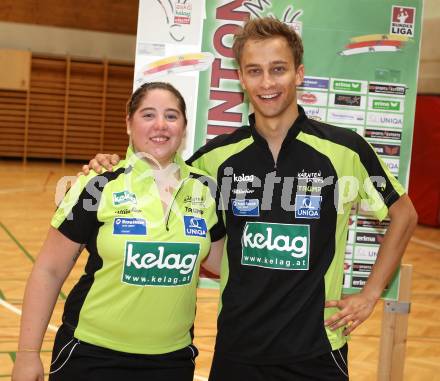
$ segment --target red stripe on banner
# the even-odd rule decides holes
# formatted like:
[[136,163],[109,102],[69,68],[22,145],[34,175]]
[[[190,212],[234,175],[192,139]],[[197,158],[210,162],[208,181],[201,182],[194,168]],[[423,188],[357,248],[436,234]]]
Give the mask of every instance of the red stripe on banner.
[[207,132],[208,135],[215,135],[228,134],[233,132],[238,128],[236,127],[220,126],[212,125],[208,125]]
[[402,43],[402,41],[394,40],[378,40],[374,41],[367,41],[356,43],[349,44],[345,47],[348,49],[352,49],[365,47],[376,46],[393,46],[400,47]]

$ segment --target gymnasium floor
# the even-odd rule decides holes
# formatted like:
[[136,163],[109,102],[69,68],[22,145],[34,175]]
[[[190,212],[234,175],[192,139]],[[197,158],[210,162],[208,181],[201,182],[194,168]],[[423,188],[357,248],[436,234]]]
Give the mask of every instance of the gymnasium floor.
[[[55,208],[54,195],[56,184],[61,176],[75,174],[79,169],[79,165],[68,164],[64,167],[56,163],[32,162],[24,166],[18,161],[0,161],[0,338],[0,379],[9,379],[15,355],[19,331],[19,317],[25,283],[33,262],[44,239],[51,216]],[[419,226],[407,250],[403,262],[414,264],[411,312],[409,322],[405,375],[404,379],[410,381],[440,381],[440,230]],[[380,322],[383,303],[379,303],[372,317],[354,332],[350,343],[349,364],[351,381],[370,381],[376,379],[380,332]],[[218,291],[213,290],[199,290],[195,336],[195,342],[200,351],[197,363],[195,380],[202,381],[207,380],[213,350]],[[50,361],[50,355],[55,329],[59,325],[65,297],[81,273],[87,256],[84,252],[63,288],[43,344],[42,358],[47,372]]]

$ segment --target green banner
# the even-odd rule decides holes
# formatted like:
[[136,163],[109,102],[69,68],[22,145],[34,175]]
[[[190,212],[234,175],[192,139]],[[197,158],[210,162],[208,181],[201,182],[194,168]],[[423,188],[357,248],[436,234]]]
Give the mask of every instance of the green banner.
[[[298,103],[302,105],[309,117],[335,125],[355,130],[367,139],[392,172],[402,184],[407,185],[411,153],[421,33],[422,0],[280,0],[228,1],[207,1],[203,30],[201,51],[211,53],[214,57],[211,71],[199,72],[199,82],[194,147],[198,148],[205,143],[207,137],[229,132],[247,123],[248,106],[240,86],[231,49],[233,32],[249,17],[273,16],[287,23],[302,36],[305,50],[304,59],[306,77],[298,92]],[[378,248],[390,221],[379,222],[356,208],[353,212],[350,222],[345,263],[344,292],[349,293],[357,292],[365,283],[377,255]],[[398,291],[398,273],[383,294],[386,299],[396,299]]]

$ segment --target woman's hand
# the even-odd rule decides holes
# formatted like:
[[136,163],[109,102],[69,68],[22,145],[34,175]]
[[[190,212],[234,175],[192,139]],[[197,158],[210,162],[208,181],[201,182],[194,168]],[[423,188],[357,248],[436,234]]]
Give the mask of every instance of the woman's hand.
[[44,371],[39,352],[17,352],[16,358],[13,369],[12,376],[12,381],[44,381]]

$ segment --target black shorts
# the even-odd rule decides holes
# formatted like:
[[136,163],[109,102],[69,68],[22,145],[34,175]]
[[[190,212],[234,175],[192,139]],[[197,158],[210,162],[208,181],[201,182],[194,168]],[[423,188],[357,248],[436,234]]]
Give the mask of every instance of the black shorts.
[[49,381],[112,381],[137,380],[160,381],[193,381],[193,377],[195,366],[194,360],[198,353],[196,347],[192,345],[170,353],[157,355],[129,354],[108,349],[82,342],[73,337],[73,331],[65,326],[61,326],[57,333],[55,340],[49,377]]
[[293,363],[269,365],[246,364],[226,359],[215,353],[209,378],[209,381],[242,381],[246,380],[253,381],[346,381],[349,379],[348,374],[348,364],[347,359],[348,347],[346,343],[341,349],[333,351],[317,357]]

